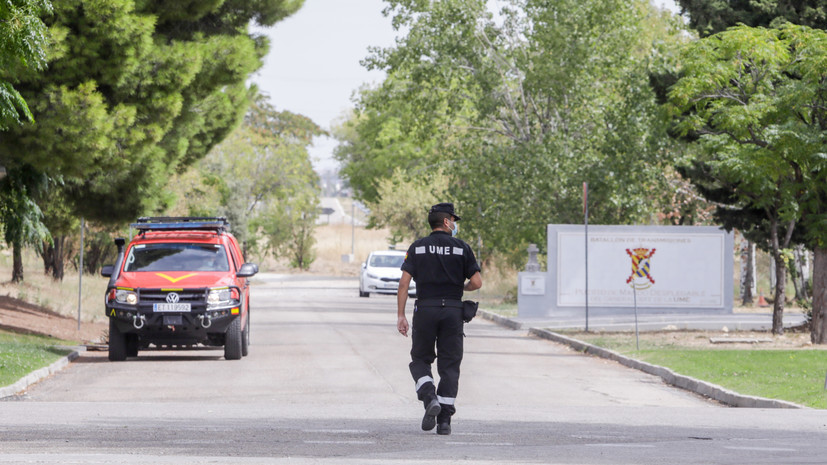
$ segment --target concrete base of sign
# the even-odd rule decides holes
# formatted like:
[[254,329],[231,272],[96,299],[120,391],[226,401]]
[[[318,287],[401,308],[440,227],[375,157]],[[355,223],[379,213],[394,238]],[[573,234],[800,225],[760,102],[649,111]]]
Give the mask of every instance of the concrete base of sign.
[[547,310],[545,304],[547,298],[545,290],[545,284],[547,277],[545,272],[518,272],[518,315],[523,318],[543,318],[548,316]]

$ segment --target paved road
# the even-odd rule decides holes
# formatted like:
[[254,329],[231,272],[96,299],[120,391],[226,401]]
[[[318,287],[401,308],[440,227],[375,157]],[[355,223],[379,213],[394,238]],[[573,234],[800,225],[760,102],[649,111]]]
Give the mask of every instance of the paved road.
[[453,436],[444,437],[418,430],[422,409],[415,399],[406,364],[409,341],[395,332],[394,296],[357,297],[356,280],[260,275],[255,287],[251,354],[241,361],[224,361],[220,351],[148,352],[126,363],[108,363],[104,354],[88,353],[66,370],[36,386],[23,396],[0,404],[0,463],[69,463],[92,464],[133,463],[341,463],[364,464],[451,463],[669,464],[824,463],[827,456],[827,417],[821,411],[727,409],[664,385],[659,379],[476,319],[467,329],[466,352]]
[[320,214],[316,221],[317,224],[355,224],[357,226],[364,226],[365,222],[358,219],[354,219],[351,215],[350,209],[346,212],[337,197],[324,197],[320,199],[320,208],[325,208],[330,209],[334,212],[328,215]]

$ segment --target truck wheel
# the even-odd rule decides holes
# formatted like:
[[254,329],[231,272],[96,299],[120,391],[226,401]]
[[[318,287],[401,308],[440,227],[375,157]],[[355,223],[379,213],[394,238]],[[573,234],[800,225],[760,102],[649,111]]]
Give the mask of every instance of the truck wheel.
[[120,331],[112,318],[110,318],[109,325],[109,348],[108,357],[110,361],[123,361],[127,358],[126,335]]
[[127,357],[137,357],[139,349],[139,338],[137,334],[126,334],[126,353]]
[[224,355],[226,360],[239,360],[242,356],[242,335],[240,322],[242,318],[238,317],[231,322],[227,330],[224,348]]
[[241,346],[241,350],[242,356],[247,356],[249,352],[250,334],[250,322],[249,309],[247,314],[246,324],[241,336],[242,340]]

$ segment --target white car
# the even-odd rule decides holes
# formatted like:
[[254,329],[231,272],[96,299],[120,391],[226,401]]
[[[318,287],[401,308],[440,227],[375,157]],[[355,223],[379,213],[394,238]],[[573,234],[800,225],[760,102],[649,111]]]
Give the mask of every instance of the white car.
[[[396,294],[402,274],[401,267],[405,257],[405,252],[393,250],[386,250],[371,252],[366,261],[362,264],[359,283],[359,297],[369,297],[370,293]],[[411,280],[409,291],[409,295],[414,296],[416,291],[415,282]]]

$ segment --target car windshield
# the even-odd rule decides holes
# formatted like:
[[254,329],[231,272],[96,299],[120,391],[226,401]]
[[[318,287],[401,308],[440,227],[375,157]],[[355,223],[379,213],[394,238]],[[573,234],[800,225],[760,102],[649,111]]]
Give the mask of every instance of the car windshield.
[[151,271],[208,271],[225,272],[230,270],[226,252],[223,246],[218,244],[164,243],[160,244],[139,244],[131,247],[124,270],[126,272]]
[[374,267],[391,268],[400,268],[402,264],[404,259],[404,255],[372,255],[368,266]]

